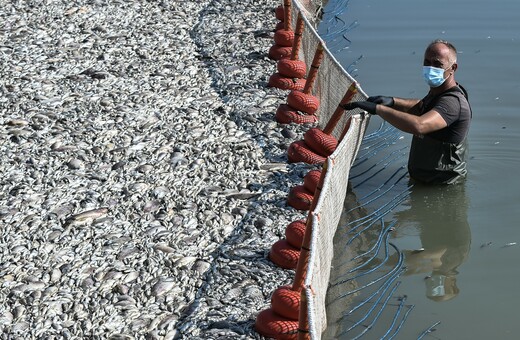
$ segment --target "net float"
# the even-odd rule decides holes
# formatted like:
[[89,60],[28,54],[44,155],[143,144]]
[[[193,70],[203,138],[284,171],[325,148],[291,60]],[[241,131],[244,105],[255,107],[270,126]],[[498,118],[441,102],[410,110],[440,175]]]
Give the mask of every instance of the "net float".
[[304,140],[306,144],[309,148],[317,153],[322,156],[328,157],[334,152],[337,147],[338,143],[337,139],[333,136],[324,132],[318,128],[311,128],[304,133]]
[[295,35],[293,30],[280,29],[275,32],[274,36],[274,40],[276,45],[292,47],[294,41]]
[[[275,87],[284,90],[302,90],[305,85],[305,79],[302,79],[287,77],[279,73],[275,73],[270,76],[268,83],[268,87]],[[281,60],[286,60],[285,58]]]
[[304,176],[304,180],[303,184],[304,186],[309,192],[314,193],[318,184],[321,174],[321,170],[311,170]]
[[294,291],[290,285],[286,285],[278,288],[273,293],[271,300],[271,307],[275,313],[287,318],[297,320],[299,315],[300,303],[300,291]]
[[290,163],[303,162],[309,164],[323,164],[327,158],[318,154],[313,151],[306,145],[304,141],[297,141],[290,144],[288,151],[288,159]]
[[296,340],[298,336],[298,328],[299,324],[298,320],[292,320],[284,317],[277,314],[270,308],[259,313],[256,319],[255,326],[255,330],[260,334],[264,336],[269,338],[273,338],[283,340]]
[[292,188],[289,193],[287,201],[290,206],[298,210],[309,210],[313,197],[313,193],[308,191],[303,185],[299,185]]
[[[305,78],[306,74],[306,66],[305,62],[300,60],[286,59],[282,59],[278,61],[277,66],[278,73],[286,77],[293,78]],[[303,90],[303,86],[302,88],[301,90]],[[293,49],[294,51],[294,46]]]
[[301,124],[305,124],[310,123],[308,124],[316,123],[318,119],[317,116],[313,115],[303,114],[294,109],[288,105],[283,104],[278,107],[275,116],[277,122],[283,124],[288,124],[292,123]]
[[300,250],[298,248],[294,247],[288,243],[285,239],[281,239],[273,244],[269,253],[269,259],[278,266],[282,268],[289,269],[295,269],[297,265],[300,254]]
[[302,244],[305,231],[306,224],[305,220],[298,220],[292,222],[286,227],[285,232],[285,236],[288,243],[297,248],[300,248]]
[[275,16],[277,20],[284,21],[284,7],[283,5],[279,5],[279,6],[275,8]]
[[283,58],[289,58],[291,54],[292,48],[293,47],[288,46],[284,46],[276,45],[271,46],[268,53],[268,57],[273,60],[279,60]]

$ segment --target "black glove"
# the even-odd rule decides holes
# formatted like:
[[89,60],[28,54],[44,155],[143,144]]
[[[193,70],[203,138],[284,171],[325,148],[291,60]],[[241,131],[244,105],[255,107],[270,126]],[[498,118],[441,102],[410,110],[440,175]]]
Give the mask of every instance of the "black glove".
[[372,96],[368,98],[367,101],[374,103],[383,105],[388,107],[392,107],[394,105],[394,101],[393,97],[381,96]]
[[359,108],[373,115],[377,114],[376,113],[376,108],[377,104],[372,102],[366,101],[358,101],[356,102],[352,102],[342,105],[343,108],[347,110],[353,110],[351,109]]

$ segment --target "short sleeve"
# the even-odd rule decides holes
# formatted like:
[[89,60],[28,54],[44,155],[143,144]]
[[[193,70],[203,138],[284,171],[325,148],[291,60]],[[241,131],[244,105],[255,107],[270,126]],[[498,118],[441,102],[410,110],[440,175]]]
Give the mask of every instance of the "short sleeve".
[[433,110],[437,111],[443,118],[446,122],[449,127],[453,123],[459,119],[461,107],[458,97],[451,95],[444,95],[439,99],[433,108]]

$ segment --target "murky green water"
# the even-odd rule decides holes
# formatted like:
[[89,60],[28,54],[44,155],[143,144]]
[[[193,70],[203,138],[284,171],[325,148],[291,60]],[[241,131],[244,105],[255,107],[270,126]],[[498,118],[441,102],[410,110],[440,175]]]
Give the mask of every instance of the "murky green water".
[[[469,136],[470,146],[469,176],[464,185],[457,188],[414,189],[410,197],[386,218],[398,222],[392,241],[406,254],[408,271],[402,278],[401,292],[408,295],[408,302],[417,305],[397,339],[414,339],[429,323],[442,322],[425,338],[440,339],[520,339],[520,265],[520,211],[517,207],[520,201],[520,159],[519,155],[520,125],[520,0],[487,1],[481,0],[442,0],[431,2],[412,0],[351,0],[341,18],[348,24],[357,21],[358,25],[347,34],[352,44],[337,56],[345,67],[362,57],[350,70],[367,93],[407,97],[422,97],[428,90],[421,77],[423,50],[435,38],[448,39],[459,49],[457,79],[468,90],[474,116]],[[375,126],[381,122],[376,116],[371,122]],[[403,146],[410,141],[406,136]]]

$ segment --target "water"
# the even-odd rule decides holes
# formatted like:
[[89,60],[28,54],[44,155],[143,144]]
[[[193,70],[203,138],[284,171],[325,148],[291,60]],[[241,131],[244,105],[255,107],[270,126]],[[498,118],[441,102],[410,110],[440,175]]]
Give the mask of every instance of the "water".
[[[408,302],[416,305],[398,339],[414,339],[427,326],[440,321],[435,331],[424,337],[436,339],[516,339],[520,337],[520,324],[518,316],[520,296],[519,288],[520,230],[519,221],[520,182],[517,178],[520,161],[517,150],[520,143],[520,120],[517,112],[520,105],[520,69],[517,64],[520,53],[520,2],[513,0],[490,1],[470,0],[424,2],[413,0],[351,0],[340,18],[353,27],[347,35],[352,43],[331,44],[339,60],[355,77],[368,95],[389,95],[403,97],[423,97],[428,90],[421,77],[422,60],[425,47],[433,39],[440,38],[452,41],[459,51],[456,79],[468,90],[474,116],[469,136],[470,152],[468,180],[459,189],[412,189],[412,195],[385,219],[398,221],[392,241],[406,254],[409,271],[402,277],[400,291],[408,296]],[[443,278],[445,282],[445,302],[431,297]],[[372,121],[373,129],[381,122],[376,116]],[[358,196],[371,185],[356,189]],[[409,144],[410,136],[405,136],[401,146]],[[447,279],[437,275],[439,271],[448,272]],[[413,251],[424,247],[424,252]]]

